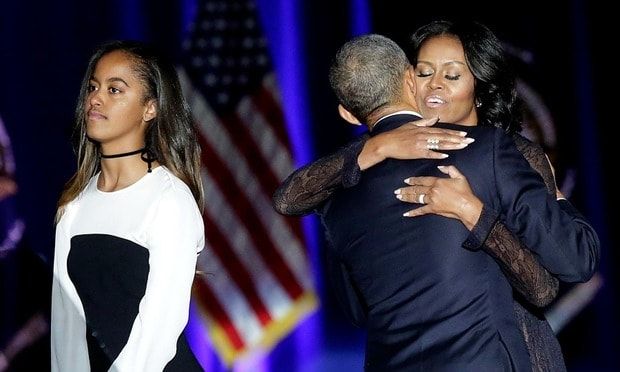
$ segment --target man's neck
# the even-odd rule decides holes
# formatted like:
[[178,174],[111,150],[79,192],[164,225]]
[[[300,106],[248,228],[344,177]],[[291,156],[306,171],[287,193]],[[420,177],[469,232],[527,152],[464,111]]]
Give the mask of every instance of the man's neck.
[[379,120],[387,116],[395,113],[401,111],[412,111],[416,113],[419,112],[417,108],[413,106],[406,104],[394,104],[396,105],[391,105],[383,107],[370,114],[367,120],[369,129],[372,130]]

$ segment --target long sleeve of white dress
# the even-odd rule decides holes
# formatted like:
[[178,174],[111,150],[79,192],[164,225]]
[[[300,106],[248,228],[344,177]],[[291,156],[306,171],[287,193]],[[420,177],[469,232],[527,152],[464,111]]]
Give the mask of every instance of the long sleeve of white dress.
[[89,364],[85,337],[86,331],[83,309],[78,295],[68,276],[66,264],[70,246],[70,238],[65,226],[73,215],[74,207],[71,203],[66,209],[63,218],[56,228],[56,238],[53,272],[51,320],[51,371],[55,372],[84,370],[83,368]]
[[197,253],[204,247],[203,223],[191,194],[167,192],[161,199],[157,208],[147,221],[150,226],[145,230],[149,233],[144,236],[145,245],[149,247],[150,256],[149,260],[150,270],[145,294],[140,304],[138,315],[134,322],[128,342],[113,364],[112,371],[161,371],[175,355],[177,340],[187,323],[191,288],[195,272]]

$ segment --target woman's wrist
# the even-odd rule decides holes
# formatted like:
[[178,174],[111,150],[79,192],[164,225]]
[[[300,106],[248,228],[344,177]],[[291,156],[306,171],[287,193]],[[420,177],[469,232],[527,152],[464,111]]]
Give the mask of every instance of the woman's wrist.
[[361,170],[367,169],[381,162],[386,158],[383,154],[383,141],[380,135],[373,137],[369,138],[365,143],[358,157],[358,164]]
[[483,204],[477,197],[473,199],[464,201],[461,208],[461,215],[458,217],[470,232],[478,222],[479,219],[482,212]]

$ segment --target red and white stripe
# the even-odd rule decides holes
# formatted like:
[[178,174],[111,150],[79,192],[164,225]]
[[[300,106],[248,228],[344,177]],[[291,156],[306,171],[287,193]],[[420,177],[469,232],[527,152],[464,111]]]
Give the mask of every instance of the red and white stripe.
[[196,299],[211,319],[226,335],[233,349],[241,352],[261,343],[264,329],[287,315],[295,301],[305,294],[313,291],[310,269],[298,221],[287,219],[275,212],[271,204],[271,196],[277,186],[293,169],[279,101],[273,75],[269,75],[258,93],[241,99],[234,114],[224,117],[216,116],[201,94],[192,85],[183,69],[179,69],[179,76],[199,131],[199,138],[203,151],[203,180],[206,196],[204,214],[207,245],[199,260],[199,270],[206,274],[199,276]]

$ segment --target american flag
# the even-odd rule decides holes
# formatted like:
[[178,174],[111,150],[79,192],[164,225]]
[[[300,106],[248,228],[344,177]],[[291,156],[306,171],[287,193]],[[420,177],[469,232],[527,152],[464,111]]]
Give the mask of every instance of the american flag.
[[240,0],[212,1],[200,1],[196,20],[192,26],[190,38],[186,43],[183,63],[179,70],[180,78],[198,128],[203,152],[203,181],[206,193],[204,216],[207,245],[199,258],[198,269],[206,274],[197,277],[194,288],[194,296],[208,325],[211,339],[223,361],[230,365],[239,357],[255,348],[267,349],[294,328],[298,321],[316,309],[317,302],[303,236],[298,221],[284,218],[275,212],[271,204],[271,196],[279,184],[293,169],[278,88],[253,2]]

